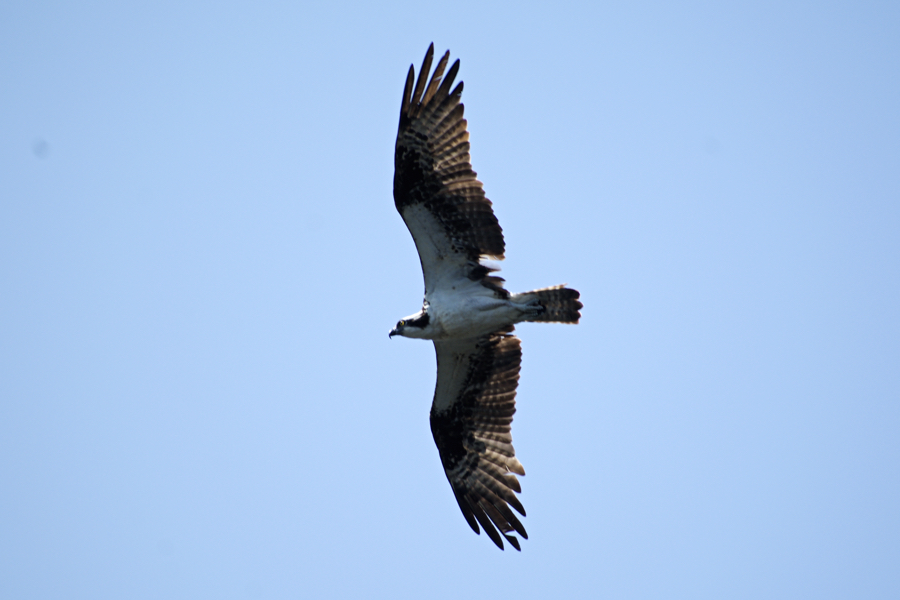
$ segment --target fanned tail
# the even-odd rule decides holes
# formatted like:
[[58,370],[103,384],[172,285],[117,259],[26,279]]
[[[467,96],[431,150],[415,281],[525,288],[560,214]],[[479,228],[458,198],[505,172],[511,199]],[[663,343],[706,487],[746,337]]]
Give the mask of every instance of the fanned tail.
[[579,300],[580,294],[577,290],[566,288],[563,284],[514,295],[513,300],[517,302],[537,302],[544,310],[538,314],[528,316],[525,320],[529,322],[556,322],[578,324],[581,315],[579,311],[584,306]]

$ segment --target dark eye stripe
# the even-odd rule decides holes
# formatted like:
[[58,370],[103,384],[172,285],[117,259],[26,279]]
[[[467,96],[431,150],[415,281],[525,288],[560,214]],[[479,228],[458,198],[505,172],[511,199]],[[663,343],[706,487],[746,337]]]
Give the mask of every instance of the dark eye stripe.
[[405,325],[423,328],[427,326],[429,322],[429,316],[426,312],[423,315],[415,319],[409,320],[405,322]]

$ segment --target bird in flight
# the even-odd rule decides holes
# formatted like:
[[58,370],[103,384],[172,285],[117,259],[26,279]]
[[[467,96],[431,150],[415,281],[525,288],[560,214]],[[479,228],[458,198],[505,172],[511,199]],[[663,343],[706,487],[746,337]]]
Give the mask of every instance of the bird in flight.
[[578,291],[560,285],[522,293],[509,293],[503,286],[504,280],[494,274],[498,269],[482,260],[504,260],[505,245],[502,231],[470,162],[467,123],[461,98],[463,82],[451,88],[460,66],[457,59],[444,76],[450,53],[446,51],[429,78],[434,55],[433,43],[427,52],[417,80],[411,65],[404,88],[395,152],[394,201],[414,240],[424,274],[425,294],[421,311],[398,322],[388,335],[433,340],[437,361],[437,383],[430,415],[431,430],[448,480],[465,519],[477,534],[480,526],[500,549],[504,548],[503,537],[517,550],[521,549],[516,533],[527,539],[527,532],[511,508],[525,517],[525,510],[515,493],[522,492],[517,476],[526,474],[512,446],[511,428],[521,361],[520,339],[513,335],[514,325],[520,321],[578,323],[582,306]]

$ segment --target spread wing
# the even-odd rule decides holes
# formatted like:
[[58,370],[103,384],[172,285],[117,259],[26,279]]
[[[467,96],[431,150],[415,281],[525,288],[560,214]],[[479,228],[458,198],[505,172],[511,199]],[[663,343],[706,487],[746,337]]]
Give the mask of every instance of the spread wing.
[[435,341],[438,367],[437,384],[430,419],[432,432],[446,474],[463,515],[474,531],[479,534],[479,524],[498,547],[503,549],[502,535],[515,549],[520,550],[519,540],[510,532],[518,533],[527,540],[525,529],[510,507],[525,517],[525,510],[514,492],[522,492],[515,474],[524,475],[524,469],[515,456],[510,429],[515,409],[515,398],[521,359],[520,340],[513,335],[497,332],[479,339],[460,341]]
[[[459,68],[459,60],[455,61],[443,79],[443,74],[449,58],[449,50],[440,60],[429,80],[428,76],[433,58],[433,43],[428,50],[417,81],[413,66],[409,70],[403,96],[395,155],[394,194],[395,204],[413,237],[420,257],[427,291],[446,274],[467,276],[475,280],[484,278],[490,270],[478,264],[480,256],[503,260],[505,245],[501,229],[470,162],[467,122],[463,117],[464,106],[461,102],[462,82],[450,91]],[[503,281],[498,278],[489,278],[488,284]]]

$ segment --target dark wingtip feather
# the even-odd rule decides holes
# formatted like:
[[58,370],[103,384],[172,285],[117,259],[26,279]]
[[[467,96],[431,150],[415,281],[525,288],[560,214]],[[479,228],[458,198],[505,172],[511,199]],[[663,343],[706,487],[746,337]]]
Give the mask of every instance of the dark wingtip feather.
[[461,511],[467,522],[475,533],[480,535],[480,530],[477,522],[471,510],[470,511],[468,501],[464,499],[460,492],[455,486],[451,486]]
[[[441,91],[445,94],[449,94],[450,87],[453,83],[458,73],[460,66],[460,60],[456,59],[447,74],[441,86]],[[447,55],[449,59],[449,50]]]
[[408,115],[410,107],[412,90],[415,80],[415,74],[413,65],[410,65],[404,89],[403,97],[401,105],[401,122]]
[[427,76],[430,70],[433,58],[434,47],[432,41],[426,54],[421,67],[412,98],[412,106],[415,107],[420,104],[422,93],[424,89]]
[[440,83],[450,55],[449,49],[441,58],[436,66],[427,89],[421,101],[422,105],[427,105],[434,96],[437,89]]
[[502,538],[485,512],[480,502],[476,503],[469,502],[469,505],[475,517],[491,540],[502,550],[504,549]]

